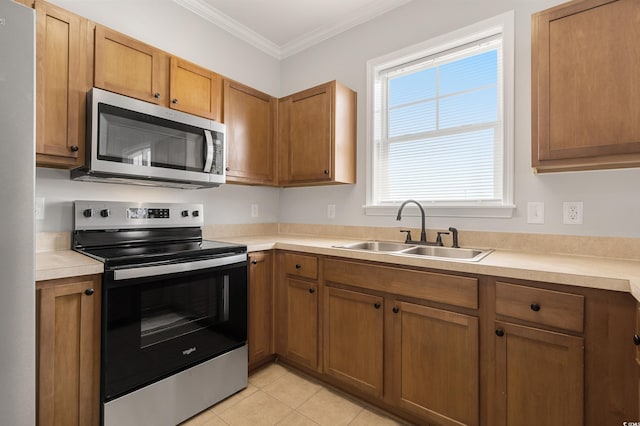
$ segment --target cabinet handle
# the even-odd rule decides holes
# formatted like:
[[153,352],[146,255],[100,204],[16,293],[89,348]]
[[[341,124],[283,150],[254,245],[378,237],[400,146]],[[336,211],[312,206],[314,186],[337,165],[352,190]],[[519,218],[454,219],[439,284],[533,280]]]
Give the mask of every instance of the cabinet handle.
[[540,311],[541,308],[539,304],[535,303],[532,303],[530,306],[531,310],[536,312]]
[[159,99],[161,95],[160,94],[159,92],[155,92],[153,95],[153,96],[155,99]]
[[77,152],[79,149],[80,148],[76,145],[72,145],[71,147],[70,145],[70,150],[73,152]]
[[393,307],[392,311],[397,314],[399,312],[399,308],[397,307]]
[[172,104],[178,104],[178,100],[179,99],[175,98],[171,100]]
[[636,333],[636,335],[634,335],[633,340],[634,344],[637,346],[639,346],[640,344],[640,335],[639,337]]
[[375,309],[379,309],[381,306],[381,304],[379,303],[375,303],[374,306]]
[[225,171],[229,172],[231,170],[229,169],[231,168],[227,167],[226,166]]
[[254,259],[254,260],[251,261],[252,264],[255,265],[259,262],[258,261]]
[[504,330],[500,329],[496,329],[495,334],[499,337],[505,336],[504,335]]
[[302,265],[301,267],[301,264],[295,264],[295,268],[297,269],[301,269]]
[[89,296],[93,295],[95,291],[94,290],[93,288],[88,288],[90,289],[86,289],[84,293],[85,293],[85,295]]
[[310,288],[309,291],[309,293],[313,294],[314,292],[315,294],[315,289],[314,288]]
[[326,175],[330,174],[329,173],[329,171],[330,170],[327,169],[323,170],[323,173]]

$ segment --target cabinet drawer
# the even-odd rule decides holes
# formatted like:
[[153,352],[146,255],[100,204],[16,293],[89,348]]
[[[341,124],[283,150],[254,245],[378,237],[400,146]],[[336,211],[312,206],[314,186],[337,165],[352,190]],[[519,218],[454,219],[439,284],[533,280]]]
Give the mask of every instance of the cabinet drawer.
[[584,316],[584,297],[580,295],[505,283],[496,282],[496,314],[577,332],[583,332]]
[[287,274],[312,279],[317,279],[318,275],[318,259],[314,256],[289,253],[286,253],[284,257],[284,270]]

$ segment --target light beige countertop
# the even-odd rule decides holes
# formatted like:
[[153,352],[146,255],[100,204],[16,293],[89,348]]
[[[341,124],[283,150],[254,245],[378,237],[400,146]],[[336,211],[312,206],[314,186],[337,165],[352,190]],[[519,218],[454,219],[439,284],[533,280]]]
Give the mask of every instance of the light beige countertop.
[[[288,250],[360,260],[364,260],[450,271],[547,282],[599,289],[629,292],[640,302],[640,261],[598,257],[558,254],[532,253],[500,249],[494,251],[478,262],[443,260],[407,255],[378,253],[338,248],[332,247],[365,239],[341,239],[337,237],[325,238],[313,236],[303,236],[274,234],[272,235],[219,237],[214,239],[235,243],[246,244],[249,252],[275,249]],[[60,250],[36,253],[36,280],[60,278],[99,273],[104,269],[100,262],[70,250]]]

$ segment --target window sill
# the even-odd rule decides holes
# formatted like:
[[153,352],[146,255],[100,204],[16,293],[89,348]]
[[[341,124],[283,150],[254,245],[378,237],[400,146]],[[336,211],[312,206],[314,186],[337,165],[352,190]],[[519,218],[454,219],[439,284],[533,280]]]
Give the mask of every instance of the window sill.
[[[423,205],[426,217],[463,217],[486,218],[511,218],[516,207],[515,205],[485,205],[463,206],[446,206],[442,205],[436,206]],[[375,205],[364,205],[363,208],[366,215],[375,216],[396,216],[400,205],[389,205],[385,206]],[[403,215],[412,216],[417,216],[421,213],[415,205],[407,205],[403,210]]]

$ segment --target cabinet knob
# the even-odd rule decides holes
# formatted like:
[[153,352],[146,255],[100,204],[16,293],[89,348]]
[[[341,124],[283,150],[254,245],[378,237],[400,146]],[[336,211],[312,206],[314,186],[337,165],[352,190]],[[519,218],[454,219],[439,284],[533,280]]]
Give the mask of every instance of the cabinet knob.
[[72,145],[71,147],[70,145],[70,150],[73,152],[77,152],[79,149],[80,148],[76,145]]
[[229,169],[231,168],[227,167],[226,166],[225,171],[229,172],[231,170]]
[[255,265],[259,262],[258,261],[254,259],[254,260],[251,261],[252,264]]
[[295,268],[297,269],[301,269],[301,264],[295,264]]
[[504,335],[504,330],[500,329],[496,329],[495,334],[499,337],[505,336]]
[[323,173],[326,175],[330,174],[329,173],[329,171],[330,170],[327,169],[323,170]]
[[639,337],[636,333],[636,335],[634,335],[633,340],[634,344],[637,346],[639,346],[640,344],[640,335]]
[[375,303],[374,306],[375,309],[379,309],[381,306],[381,304],[379,303]]
[[153,96],[155,99],[159,99],[161,95],[160,94],[159,92],[155,92],[153,95]]
[[316,290],[314,288],[310,288],[309,291],[309,293],[313,294],[313,292],[314,294]]
[[541,308],[539,304],[535,303],[532,303],[530,306],[531,310],[537,312],[538,310],[539,312]]
[[179,99],[175,98],[171,100],[172,104],[178,104],[178,100]]
[[90,289],[86,289],[84,293],[86,294],[84,295],[90,296],[94,294],[95,290],[92,288],[88,288]]
[[397,314],[399,312],[399,308],[397,307],[393,307],[392,311]]

